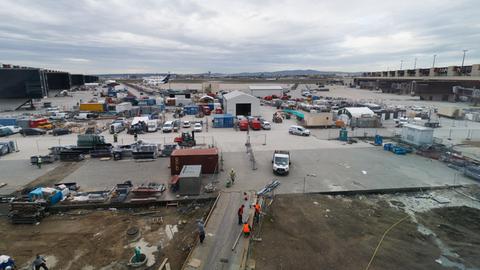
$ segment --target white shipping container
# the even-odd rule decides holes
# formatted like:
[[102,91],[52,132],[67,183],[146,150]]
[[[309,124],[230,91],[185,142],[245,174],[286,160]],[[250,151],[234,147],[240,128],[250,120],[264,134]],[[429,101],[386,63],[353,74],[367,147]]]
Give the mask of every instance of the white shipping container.
[[120,103],[116,105],[116,112],[119,113],[126,111],[127,111],[131,110],[133,106],[132,105],[130,102],[122,102],[124,103]]

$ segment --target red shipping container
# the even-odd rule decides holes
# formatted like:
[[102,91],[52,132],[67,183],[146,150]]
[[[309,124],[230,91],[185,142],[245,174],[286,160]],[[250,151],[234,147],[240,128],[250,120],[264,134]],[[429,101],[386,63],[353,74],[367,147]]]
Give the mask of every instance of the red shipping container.
[[219,169],[218,167],[219,163],[219,156],[217,148],[208,148],[206,149],[178,149],[173,151],[171,155],[170,160],[171,175],[178,175],[181,171],[184,165],[202,165],[202,174],[210,174],[217,173]]

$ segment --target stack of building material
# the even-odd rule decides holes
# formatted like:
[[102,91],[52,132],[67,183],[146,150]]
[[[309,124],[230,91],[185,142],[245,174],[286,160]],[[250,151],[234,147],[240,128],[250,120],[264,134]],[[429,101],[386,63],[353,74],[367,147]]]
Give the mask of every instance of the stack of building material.
[[10,211],[9,215],[12,223],[15,224],[34,224],[40,221],[45,215],[45,206],[39,203],[35,202],[11,202],[10,205]]
[[158,156],[158,145],[156,144],[151,144],[139,142],[140,143],[134,144],[132,146],[132,153],[133,159],[156,159]]

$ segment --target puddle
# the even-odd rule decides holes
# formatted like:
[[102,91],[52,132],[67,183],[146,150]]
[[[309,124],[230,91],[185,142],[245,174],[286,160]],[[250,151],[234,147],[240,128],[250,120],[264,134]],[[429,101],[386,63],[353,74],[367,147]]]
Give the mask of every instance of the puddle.
[[148,260],[146,266],[149,267],[153,266],[156,263],[155,256],[152,254],[158,251],[158,247],[150,244],[151,243],[146,242],[144,238],[141,238],[138,242],[131,243],[128,247],[130,248],[131,252],[128,259],[130,259],[130,256],[133,256],[135,247],[140,247],[142,253],[145,254]]

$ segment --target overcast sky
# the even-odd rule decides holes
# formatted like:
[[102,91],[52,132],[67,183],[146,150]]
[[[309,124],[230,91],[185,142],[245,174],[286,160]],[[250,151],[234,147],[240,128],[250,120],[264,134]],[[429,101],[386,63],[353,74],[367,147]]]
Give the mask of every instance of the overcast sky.
[[437,57],[436,66],[460,65],[464,49],[468,49],[466,64],[480,63],[480,3],[476,0],[467,1],[457,0],[405,0],[399,1],[381,0],[377,1],[361,0],[344,1],[318,0],[305,1],[259,0],[226,1],[208,0],[199,1],[179,0],[126,1],[100,0],[50,1],[0,0],[0,62],[92,74],[101,73],[174,72],[179,73],[265,71],[292,69],[314,69],[326,71],[371,71],[391,69],[399,69],[402,59],[404,68],[412,68],[417,57],[417,67],[431,67],[434,53]]

